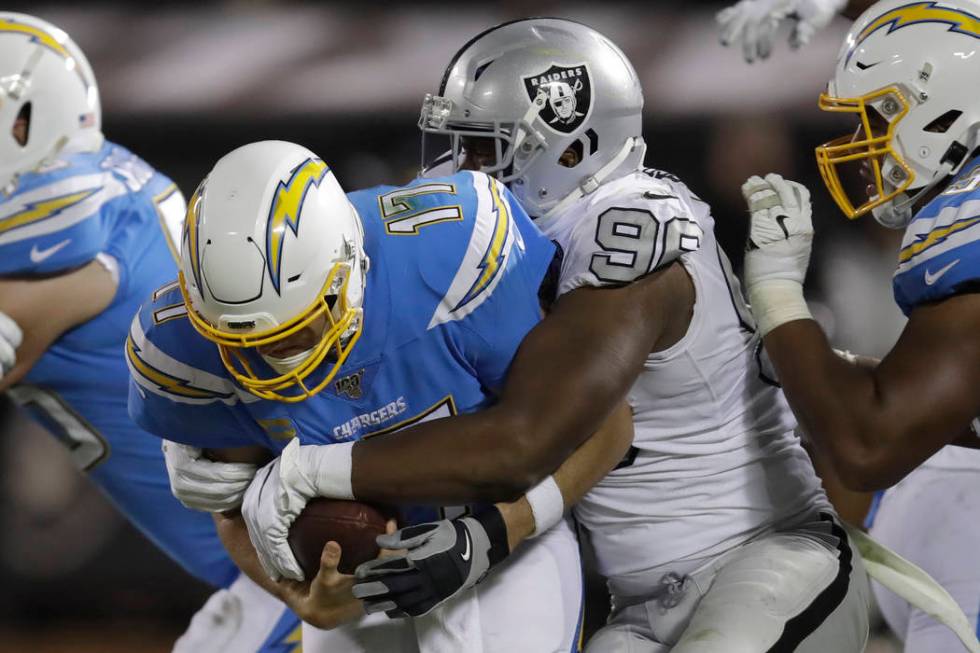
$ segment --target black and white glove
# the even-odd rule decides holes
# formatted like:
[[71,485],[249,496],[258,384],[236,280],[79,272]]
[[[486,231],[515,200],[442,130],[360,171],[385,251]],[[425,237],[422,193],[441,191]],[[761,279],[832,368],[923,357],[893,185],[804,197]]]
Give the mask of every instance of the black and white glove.
[[382,548],[407,550],[395,556],[376,559],[362,564],[356,570],[357,581],[353,588],[354,597],[364,600],[366,613],[386,612],[390,617],[417,617],[427,614],[439,605],[462,591],[479,583],[493,567],[509,554],[506,526],[500,513],[494,506],[480,514],[406,527],[392,534],[378,536],[377,541]]

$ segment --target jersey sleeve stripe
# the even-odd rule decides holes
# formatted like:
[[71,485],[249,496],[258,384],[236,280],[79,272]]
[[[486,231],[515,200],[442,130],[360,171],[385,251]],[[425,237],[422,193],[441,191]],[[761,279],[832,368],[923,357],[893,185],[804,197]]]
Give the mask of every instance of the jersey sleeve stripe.
[[126,345],[127,362],[134,378],[141,387],[177,402],[198,404],[219,401],[233,405],[243,398],[231,381],[181,362],[167,355],[146,338],[140,323],[140,316],[134,319]]
[[448,290],[438,305],[428,325],[429,330],[440,324],[464,318],[477,308],[489,297],[500,280],[515,239],[512,216],[508,204],[502,196],[496,181],[483,174],[471,173],[476,200],[473,228],[465,254]]

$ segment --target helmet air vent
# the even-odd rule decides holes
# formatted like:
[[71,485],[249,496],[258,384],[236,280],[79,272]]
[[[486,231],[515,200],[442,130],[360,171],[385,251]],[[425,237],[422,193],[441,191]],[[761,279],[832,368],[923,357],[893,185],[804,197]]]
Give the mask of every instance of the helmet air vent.
[[946,133],[953,124],[963,113],[961,110],[952,109],[939,116],[924,127],[924,131],[936,133]]

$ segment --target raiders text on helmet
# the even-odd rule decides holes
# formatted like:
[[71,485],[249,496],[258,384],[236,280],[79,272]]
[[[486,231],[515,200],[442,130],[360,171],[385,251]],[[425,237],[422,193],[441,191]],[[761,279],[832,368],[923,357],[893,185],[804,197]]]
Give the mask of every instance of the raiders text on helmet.
[[643,98],[637,74],[623,53],[610,40],[585,25],[562,19],[541,18],[520,20],[498,26],[475,37],[459,51],[446,70],[438,96],[426,96],[419,125],[423,132],[423,167],[427,167],[427,135],[450,136],[451,159],[457,168],[462,161],[467,138],[491,138],[494,142],[495,162],[481,169],[506,183],[531,216],[543,217],[558,211],[576,199],[595,190],[602,181],[636,170],[641,164],[645,148],[641,135]]
[[[817,148],[817,160],[825,183],[843,212],[852,219],[871,211],[885,226],[900,227],[910,221],[912,202],[949,175],[957,172],[980,142],[980,0],[923,1],[887,0],[873,5],[853,25],[840,52],[835,73],[826,93],[820,97],[821,110],[854,114],[859,121],[858,133],[840,137]],[[872,187],[871,197],[861,202],[850,199],[838,168],[849,163],[863,164]]]

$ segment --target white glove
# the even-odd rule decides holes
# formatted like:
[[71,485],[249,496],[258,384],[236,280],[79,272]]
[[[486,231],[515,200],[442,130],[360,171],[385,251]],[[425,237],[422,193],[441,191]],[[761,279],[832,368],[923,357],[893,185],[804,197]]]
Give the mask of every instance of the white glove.
[[298,439],[293,439],[282,452],[280,457],[263,467],[255,476],[245,493],[242,512],[250,538],[263,568],[272,579],[287,578],[300,581],[304,580],[304,574],[290,548],[287,540],[290,527],[310,499],[319,496],[343,499],[353,499],[350,486],[351,443],[301,446]]
[[792,320],[811,318],[803,297],[802,287],[810,257],[813,237],[812,214],[809,191],[801,184],[786,180],[776,174],[769,174],[764,179],[753,175],[742,187],[742,193],[748,204],[750,215],[750,227],[744,266],[745,285],[749,295],[750,305],[759,325],[760,333],[764,335],[781,324]]
[[21,344],[23,335],[21,329],[14,320],[0,310],[0,380],[16,365],[16,350]]
[[245,492],[256,473],[258,466],[242,463],[227,463],[211,461],[204,457],[198,448],[164,440],[162,445],[172,492],[175,497],[187,508],[209,512],[222,512],[238,508],[242,503]]
[[847,4],[847,0],[740,0],[738,3],[719,12],[716,17],[721,33],[721,43],[727,47],[741,41],[745,60],[750,63],[758,59],[765,59],[770,55],[774,36],[781,22],[788,18],[795,21],[789,39],[792,48],[796,49],[808,43],[816,32],[826,27],[831,21]]

